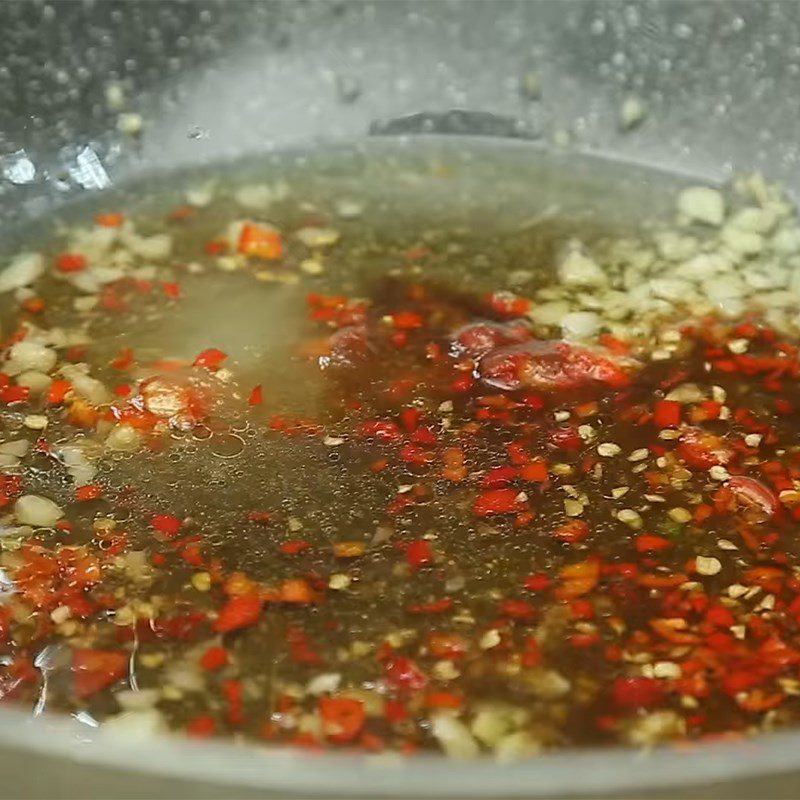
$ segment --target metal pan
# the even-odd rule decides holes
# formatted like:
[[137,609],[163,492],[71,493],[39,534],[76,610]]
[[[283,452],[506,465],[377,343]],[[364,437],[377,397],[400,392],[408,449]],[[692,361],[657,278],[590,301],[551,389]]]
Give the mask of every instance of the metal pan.
[[[579,172],[585,154],[639,166],[628,174],[637,191],[648,191],[650,169],[722,182],[736,170],[760,170],[797,190],[800,105],[794,101],[800,73],[800,6],[792,2],[391,2],[4,3],[0,7],[0,215],[3,249],[12,248],[16,232],[47,214],[137,180],[253,154],[305,161],[318,145],[346,142],[351,157],[374,158],[376,138],[397,140],[409,147],[441,136],[469,151],[500,141],[504,166],[532,163],[533,153],[557,147],[565,166]],[[440,797],[628,796],[793,797],[798,793],[800,734],[789,732],[734,744],[711,744],[644,754],[623,749],[567,752],[502,766],[488,760],[455,764],[431,755],[404,759],[344,756],[175,740],[122,741],[66,718],[33,720],[7,707],[0,714],[4,794],[37,797],[167,796]]]

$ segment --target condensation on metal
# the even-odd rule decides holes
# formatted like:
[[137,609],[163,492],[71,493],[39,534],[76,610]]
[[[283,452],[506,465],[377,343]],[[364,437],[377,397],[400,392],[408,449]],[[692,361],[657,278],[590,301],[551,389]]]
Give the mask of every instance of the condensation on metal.
[[[63,200],[86,183],[93,189],[105,184],[98,169],[88,181],[69,178],[77,168],[74,155],[89,143],[106,175],[118,180],[138,173],[277,149],[299,141],[362,137],[374,123],[461,111],[518,121],[518,130],[550,143],[721,180],[737,169],[756,168],[791,185],[798,160],[798,143],[792,133],[800,127],[800,104],[790,102],[800,70],[800,4],[789,2],[725,4],[707,0],[686,4],[650,2],[524,2],[501,0],[492,3],[392,2],[274,2],[229,4],[205,0],[193,4],[111,2],[99,3],[0,3],[4,50],[0,69],[0,224],[32,207],[13,198],[20,191]],[[620,108],[632,98],[647,114],[637,125],[620,125]],[[126,135],[131,118],[143,120],[139,135]],[[9,167],[7,159],[23,151],[35,172],[23,161]],[[69,145],[70,159],[59,156]]]

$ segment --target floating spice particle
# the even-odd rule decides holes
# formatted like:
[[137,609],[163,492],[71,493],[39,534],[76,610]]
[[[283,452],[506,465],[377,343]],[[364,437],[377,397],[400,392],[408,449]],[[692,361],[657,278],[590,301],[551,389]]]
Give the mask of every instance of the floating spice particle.
[[333,544],[333,552],[336,557],[345,559],[361,557],[366,551],[366,543],[359,541],[346,541]]
[[564,499],[564,510],[567,516],[572,517],[576,517],[582,515],[584,511],[584,507],[583,503],[571,498]]
[[623,100],[620,106],[619,113],[619,124],[622,131],[630,131],[636,128],[642,124],[646,118],[648,113],[646,105],[637,96],[629,96]]
[[492,628],[484,633],[479,640],[479,647],[483,650],[488,650],[498,646],[502,641],[500,633],[497,629]]
[[775,595],[770,594],[763,597],[761,601],[755,606],[754,611],[761,611],[763,610],[770,611],[774,609],[776,600]]
[[720,465],[715,465],[709,469],[709,475],[713,480],[721,482],[729,480],[731,476],[727,469]]
[[708,187],[696,186],[685,189],[679,193],[677,202],[678,210],[691,221],[713,226],[721,225],[725,216],[725,200],[719,191]]
[[627,508],[625,509],[621,509],[617,514],[617,519],[635,530],[641,529],[643,525],[643,521],[641,516],[637,511]]
[[349,575],[342,573],[336,573],[330,576],[328,583],[330,589],[338,591],[346,589],[351,585],[352,580]]
[[589,442],[595,437],[595,433],[594,428],[590,425],[584,425],[579,426],[577,430],[579,435],[585,442]]
[[727,593],[731,598],[736,599],[740,598],[747,594],[749,590],[748,587],[744,586],[740,584],[733,584],[726,588]]
[[553,474],[561,477],[565,477],[570,475],[574,472],[574,468],[569,464],[561,463],[557,463],[552,466],[551,470]]
[[650,451],[646,448],[638,448],[632,452],[628,457],[628,461],[633,462],[637,462],[645,460],[649,457]]
[[345,219],[353,219],[362,215],[364,211],[364,205],[358,201],[350,199],[342,198],[335,203],[336,214]]
[[133,112],[123,112],[118,115],[117,120],[117,129],[120,133],[131,136],[138,136],[141,132],[144,125],[144,120],[140,114]]
[[161,652],[141,652],[138,657],[139,662],[145,667],[149,669],[155,669],[161,666],[166,661],[166,654]]
[[[238,252],[245,256],[262,260],[280,260],[283,254],[283,242],[280,232],[275,228],[247,222],[241,227],[240,234],[236,245]],[[239,268],[240,264],[237,260],[235,268]],[[222,257],[219,261],[223,261]]]
[[746,353],[748,349],[750,344],[747,339],[737,339],[728,342],[727,347],[732,353],[737,354],[741,354]]
[[340,238],[340,233],[332,228],[312,227],[300,228],[294,236],[309,248],[324,248],[329,247],[337,243]]
[[704,576],[712,576],[718,574],[722,568],[721,562],[716,557],[697,556],[695,560],[695,568],[697,573]]
[[56,608],[50,613],[50,617],[55,624],[61,624],[67,621],[72,615],[72,611],[70,607],[66,605],[61,605]]
[[712,385],[712,399],[716,402],[723,404],[727,401],[727,394],[726,390],[722,387],[717,385]]
[[540,99],[542,90],[541,83],[541,79],[539,73],[532,68],[523,72],[519,80],[519,91],[521,96],[528,100],[534,101]]
[[435,663],[432,669],[434,677],[438,680],[445,681],[445,682],[454,680],[462,675],[451,660],[443,660]]
[[706,399],[706,394],[702,388],[696,383],[684,383],[672,390],[666,397],[667,400],[673,400],[683,404],[695,403],[699,403]]
[[192,585],[197,591],[206,592],[210,590],[212,584],[211,575],[207,572],[197,572],[192,575],[191,580]]
[[597,446],[597,451],[600,456],[605,457],[613,457],[621,453],[621,447],[615,443],[605,442]]
[[793,489],[789,490],[780,491],[779,499],[782,504],[788,507],[794,507],[800,505],[800,491]]
[[302,272],[308,275],[314,276],[321,275],[325,270],[324,266],[319,260],[311,258],[301,260],[299,267]]
[[690,522],[693,517],[692,513],[687,509],[682,507],[674,507],[668,511],[668,515],[675,523],[684,524]]
[[653,665],[653,674],[655,678],[672,679],[679,679],[682,674],[681,668],[677,663],[665,661],[657,662]]

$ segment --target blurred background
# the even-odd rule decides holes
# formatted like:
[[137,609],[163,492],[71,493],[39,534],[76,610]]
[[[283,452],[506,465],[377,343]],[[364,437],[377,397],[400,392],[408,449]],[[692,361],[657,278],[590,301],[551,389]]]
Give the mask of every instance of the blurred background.
[[516,136],[722,180],[736,167],[759,168],[791,184],[797,177],[799,105],[790,94],[800,75],[800,9],[795,2],[505,2],[249,2],[12,2],[0,4],[0,221],[41,211],[43,202],[123,180],[127,175],[322,140],[359,138],[370,133],[459,132]]

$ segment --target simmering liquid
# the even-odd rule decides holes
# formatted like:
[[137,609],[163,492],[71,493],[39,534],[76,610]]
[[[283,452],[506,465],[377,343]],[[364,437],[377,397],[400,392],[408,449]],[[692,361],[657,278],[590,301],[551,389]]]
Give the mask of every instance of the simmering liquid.
[[1,274],[3,361],[0,377],[2,564],[0,693],[34,712],[69,711],[121,730],[240,736],[281,745],[522,757],[553,747],[740,736],[795,721],[800,608],[796,532],[800,516],[795,262],[800,240],[792,209],[775,189],[754,178],[724,194],[640,171],[532,153],[525,148],[427,145],[415,148],[384,145],[234,166],[101,198],[101,208],[79,207],[29,237]]

